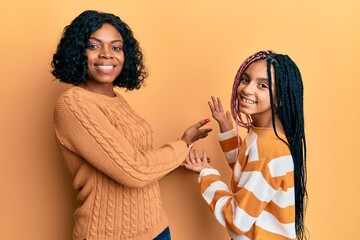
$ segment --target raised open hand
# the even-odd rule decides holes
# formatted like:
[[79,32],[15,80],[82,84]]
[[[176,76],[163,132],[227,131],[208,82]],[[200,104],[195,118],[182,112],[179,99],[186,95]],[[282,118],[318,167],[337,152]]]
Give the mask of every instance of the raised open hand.
[[220,132],[226,132],[232,129],[233,129],[233,124],[231,116],[229,111],[224,112],[222,104],[220,98],[216,98],[213,96],[211,97],[212,101],[208,101],[208,104],[210,109],[212,113],[213,118],[218,122],[220,130]]

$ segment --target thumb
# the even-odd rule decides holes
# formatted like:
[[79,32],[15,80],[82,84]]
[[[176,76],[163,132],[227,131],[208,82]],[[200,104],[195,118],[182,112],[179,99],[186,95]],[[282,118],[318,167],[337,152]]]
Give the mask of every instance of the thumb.
[[226,117],[227,119],[231,119],[231,115],[229,111],[226,111]]

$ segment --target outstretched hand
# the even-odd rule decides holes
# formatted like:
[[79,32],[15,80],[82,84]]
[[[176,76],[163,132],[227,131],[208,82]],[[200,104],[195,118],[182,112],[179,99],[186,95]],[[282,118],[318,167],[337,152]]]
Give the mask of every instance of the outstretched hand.
[[221,133],[229,131],[232,129],[233,129],[233,124],[231,116],[229,111],[226,111],[226,115],[224,112],[222,104],[220,98],[215,98],[213,95],[212,97],[212,101],[208,101],[208,104],[210,109],[212,113],[213,118],[218,122],[220,130]]
[[196,173],[200,173],[204,168],[214,168],[209,164],[209,160],[206,154],[205,150],[203,150],[203,155],[202,159],[195,149],[191,149],[193,150],[190,150],[189,154],[185,160],[183,164],[183,166],[187,169],[192,171]]
[[210,121],[210,119],[206,119],[200,121],[186,129],[181,139],[186,142],[188,146],[198,140],[206,137],[207,136],[209,135],[207,134],[213,130],[209,128],[203,129],[199,129]]

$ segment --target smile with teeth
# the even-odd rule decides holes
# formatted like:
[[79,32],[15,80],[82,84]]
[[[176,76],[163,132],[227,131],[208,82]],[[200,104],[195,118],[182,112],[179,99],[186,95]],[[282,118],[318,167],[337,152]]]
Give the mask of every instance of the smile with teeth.
[[251,104],[255,104],[257,102],[249,99],[246,99],[243,97],[241,97],[241,99],[243,102]]
[[111,69],[115,67],[112,65],[96,65],[97,68],[103,69],[107,70],[105,69]]

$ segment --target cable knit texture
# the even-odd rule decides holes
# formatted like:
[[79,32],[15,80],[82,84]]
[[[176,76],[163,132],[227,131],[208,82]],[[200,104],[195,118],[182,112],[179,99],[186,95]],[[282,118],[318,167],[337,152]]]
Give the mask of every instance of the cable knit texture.
[[162,205],[158,180],[181,164],[189,152],[185,142],[180,140],[167,144],[157,150],[153,150],[152,131],[148,123],[143,119],[132,109],[121,95],[117,93],[115,97],[110,97],[88,91],[79,87],[72,87],[59,97],[54,110],[54,116],[56,141],[70,171],[74,177],[73,186],[78,192],[77,200],[81,202],[74,214],[75,222],[73,233],[73,240],[113,239],[130,240],[149,240],[157,236],[168,224],[167,216]]

